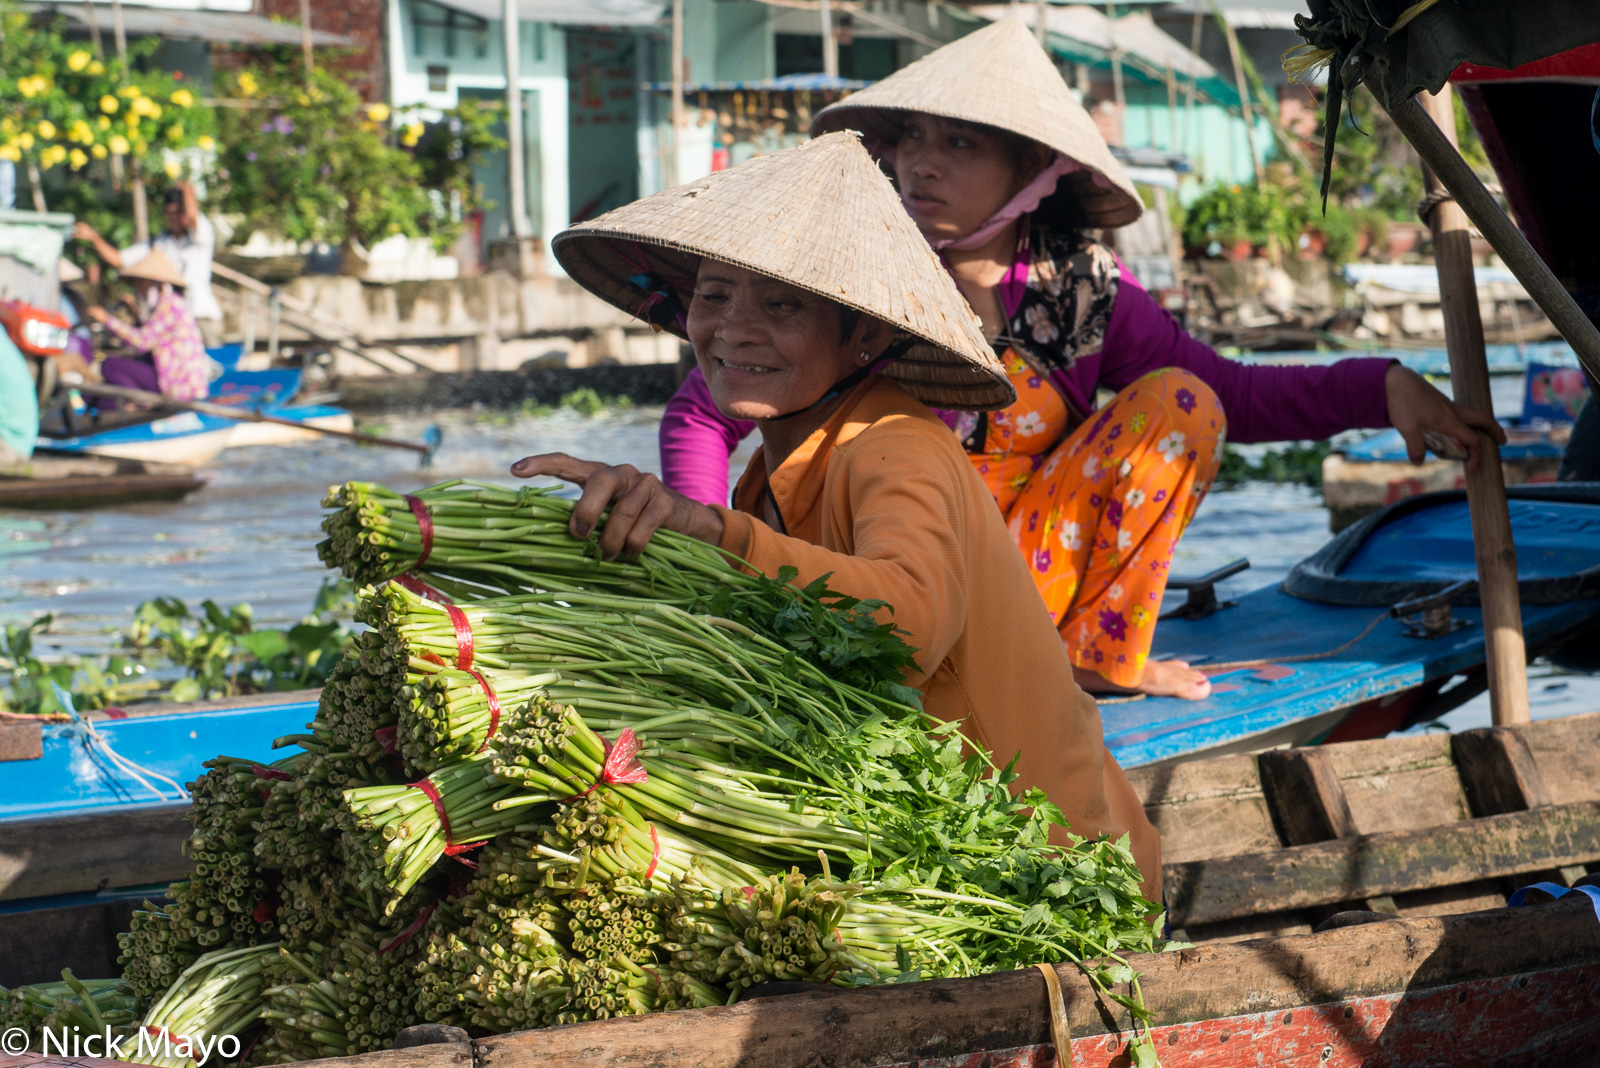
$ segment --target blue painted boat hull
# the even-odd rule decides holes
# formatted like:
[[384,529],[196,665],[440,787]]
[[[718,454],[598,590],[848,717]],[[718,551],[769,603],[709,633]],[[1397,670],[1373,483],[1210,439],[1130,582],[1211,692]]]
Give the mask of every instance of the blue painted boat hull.
[[[280,444],[295,440],[304,432],[280,426],[263,432],[251,429],[262,424],[247,424],[217,416],[185,411],[158,419],[69,438],[38,438],[38,447],[58,452],[101,455],[151,462],[199,466],[210,461],[227,448],[242,444]],[[230,370],[211,383],[208,402],[233,405],[315,426],[349,430],[354,424],[347,410],[327,405],[296,406],[291,403],[301,384],[301,373],[293,368],[251,372]]]
[[[302,700],[229,710],[179,713],[94,721],[94,728],[120,757],[179,784],[187,784],[204,772],[203,763],[220,753],[268,763],[286,754],[272,751],[273,739],[303,732],[316,713],[316,702]],[[148,786],[104,757],[75,724],[46,725],[41,759],[8,763],[0,774],[6,789],[0,792],[0,821],[82,813],[134,805],[170,804],[179,799],[170,784],[146,775]]]
[[[1153,657],[1186,660],[1213,676],[1213,695],[1201,702],[1156,697],[1102,705],[1106,743],[1123,766],[1154,764],[1286,745],[1377,736],[1402,726],[1454,676],[1482,668],[1485,642],[1475,595],[1464,596],[1453,613],[1468,626],[1446,636],[1426,639],[1408,636],[1404,622],[1386,617],[1388,606],[1477,575],[1465,495],[1455,491],[1413,499],[1366,518],[1295,569],[1283,585],[1257,590],[1204,619],[1164,619],[1156,630]],[[1531,654],[1600,621],[1600,485],[1515,488],[1509,505],[1517,548],[1524,634]],[[1442,696],[1433,706],[1434,715],[1453,707]],[[1480,687],[1455,692],[1458,701],[1482,691]]]

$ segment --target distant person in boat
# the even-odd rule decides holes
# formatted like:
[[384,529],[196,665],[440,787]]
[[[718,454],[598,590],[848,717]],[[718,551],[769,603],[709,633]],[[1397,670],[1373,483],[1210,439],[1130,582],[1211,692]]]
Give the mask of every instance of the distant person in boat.
[[[898,185],[902,203],[977,314],[1018,395],[1004,411],[942,413],[999,507],[1070,653],[1079,683],[1090,692],[1168,695],[1197,700],[1210,695],[1210,680],[1181,660],[1148,660],[1174,548],[1218,472],[1225,436],[1237,442],[1321,439],[1347,429],[1393,425],[1403,432],[1415,462],[1423,458],[1422,432],[1439,431],[1477,452],[1476,427],[1504,441],[1499,425],[1453,404],[1420,376],[1387,359],[1345,360],[1328,367],[1252,367],[1224,359],[1185,333],[1092,232],[1131,223],[1142,213],[1140,197],[1088,116],[1024,23],[1008,18],[969,35],[816,114],[812,133],[856,129]],[[668,406],[659,431],[666,484],[703,503],[726,501],[728,457],[753,424],[720,414],[700,373],[692,371]],[[1102,388],[1116,395],[1096,409]]]
[[120,270],[126,265],[138,262],[154,251],[162,253],[183,276],[187,303],[208,348],[221,344],[222,312],[211,285],[212,265],[215,248],[215,232],[212,223],[200,212],[195,191],[191,184],[181,181],[163,194],[163,209],[166,232],[147,243],[140,242],[119,251],[86,223],[80,222],[75,226],[75,236],[91,243],[100,259],[109,267]]
[[766,575],[793,566],[799,586],[824,577],[843,594],[885,601],[916,652],[918,668],[906,681],[923,692],[928,713],[955,722],[1003,763],[1017,753],[1018,788],[1041,787],[1081,836],[1129,834],[1150,896],[1159,900],[1159,840],[1128,781],[1105,746],[1097,705],[1073,680],[1071,664],[980,478],[927,402],[976,411],[1004,407],[1016,394],[971,312],[900,208],[894,192],[853,134],[838,134],[755,160],[694,183],[692,196],[672,189],[574,227],[554,239],[554,253],[571,278],[611,303],[691,341],[708,392],[720,414],[755,424],[763,441],[736,490],[733,509],[697,502],[633,468],[551,454],[520,459],[510,470],[519,477],[556,476],[584,487],[572,520],[572,535],[585,538],[609,508],[599,547],[606,558],[642,550],[661,527],[716,545]]
[[209,364],[201,334],[189,312],[183,295],[184,279],[175,266],[158,250],[120,271],[121,277],[133,282],[140,323],[128,324],[97,305],[87,309],[91,318],[144,356],[138,357],[108,357],[100,364],[100,374],[106,383],[162,393],[169,398],[185,401],[205,398],[209,390]]

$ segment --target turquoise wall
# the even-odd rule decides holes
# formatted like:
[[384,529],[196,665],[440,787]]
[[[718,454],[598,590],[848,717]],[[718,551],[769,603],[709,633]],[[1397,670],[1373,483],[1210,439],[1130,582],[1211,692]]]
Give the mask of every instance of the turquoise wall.
[[[1191,116],[1181,89],[1175,114],[1169,107],[1165,87],[1132,85],[1126,88],[1127,111],[1124,123],[1124,140],[1127,148],[1154,147],[1186,155],[1194,164],[1193,177],[1201,187],[1221,182],[1232,184],[1253,182],[1254,177],[1245,122],[1223,107],[1197,99]],[[1276,148],[1268,121],[1257,115],[1252,132],[1259,158],[1264,163],[1276,156]],[[1174,117],[1176,121],[1176,139],[1174,143]]]

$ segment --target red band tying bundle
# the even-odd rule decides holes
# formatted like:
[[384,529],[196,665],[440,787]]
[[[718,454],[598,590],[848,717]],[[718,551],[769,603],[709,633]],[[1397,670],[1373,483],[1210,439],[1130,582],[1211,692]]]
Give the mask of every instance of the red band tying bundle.
[[277,902],[268,900],[259,900],[254,906],[252,912],[252,920],[258,924],[262,924],[273,920],[278,912],[279,906]]
[[384,955],[397,947],[406,943],[420,931],[431,917],[436,907],[436,902],[427,905],[421,910],[416,918],[391,941],[379,948],[379,954]]
[[447,605],[453,603],[453,599],[448,595],[420,579],[413,572],[405,572],[390,579],[406,589],[420,596],[438,603]]
[[406,784],[421,791],[431,802],[439,818],[446,843],[443,855],[452,856],[475,849],[484,844],[481,842],[464,845],[453,844],[450,822],[437,787],[428,779]]
[[289,781],[291,777],[287,772],[277,769],[260,765],[252,765],[252,772],[258,778],[282,781]]
[[420,498],[407,494],[404,498],[418,523],[422,544],[421,553],[414,567],[422,567],[430,556],[433,543],[434,532],[431,514],[425,503]]
[[566,798],[558,799],[561,803],[569,803],[588,796],[604,785],[631,784],[648,782],[648,771],[636,761],[640,744],[632,728],[625,728],[619,735],[615,745],[602,737],[605,759],[598,780],[583,791]]
[[652,842],[652,856],[651,861],[643,877],[646,881],[651,879],[657,868],[661,855],[660,840],[655,826],[651,822],[649,829]]
[[472,668],[464,668],[468,673],[472,675],[482,688],[486,698],[490,714],[490,724],[484,741],[476,752],[483,752],[488,748],[489,744],[496,735],[501,721],[502,710],[496,694],[492,687],[480,671]]
[[142,1025],[140,1030],[162,1040],[169,1045],[186,1044],[187,1040],[182,1036],[176,1035],[162,1027],[150,1025]]
[[392,755],[397,752],[398,744],[397,740],[398,726],[393,725],[388,727],[378,728],[373,733],[373,737],[380,745],[385,755]]
[[454,604],[445,606],[454,630],[457,647],[457,667],[461,670],[471,672],[474,655],[474,646],[471,626],[464,612]]

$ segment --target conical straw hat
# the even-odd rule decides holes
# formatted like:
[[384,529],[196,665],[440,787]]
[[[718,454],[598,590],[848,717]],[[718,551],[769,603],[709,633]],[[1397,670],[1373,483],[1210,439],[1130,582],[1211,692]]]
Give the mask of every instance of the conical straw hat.
[[898,195],[852,132],[824,136],[629,204],[558,234],[552,243],[554,256],[575,281],[617,307],[684,337],[684,328],[662,287],[686,307],[702,257],[736,265],[817,293],[882,320],[916,342],[885,370],[916,397],[936,407],[982,410],[1004,407],[1016,396],[976,317],[901,205]]
[[151,252],[134,264],[120,269],[119,276],[125,279],[141,279],[170,284],[180,287],[186,286],[186,280],[173,263],[161,252],[157,250]]
[[991,126],[1031,139],[1084,166],[1062,178],[1057,191],[1071,193],[1084,210],[1088,227],[1117,227],[1133,222],[1143,213],[1142,201],[1085,109],[1075,99],[1051,60],[1021,19],[1005,18],[952,42],[869,87],[855,93],[815,114],[811,128],[813,136],[849,128],[865,132],[870,147],[892,143],[898,135],[898,112],[918,112]]

